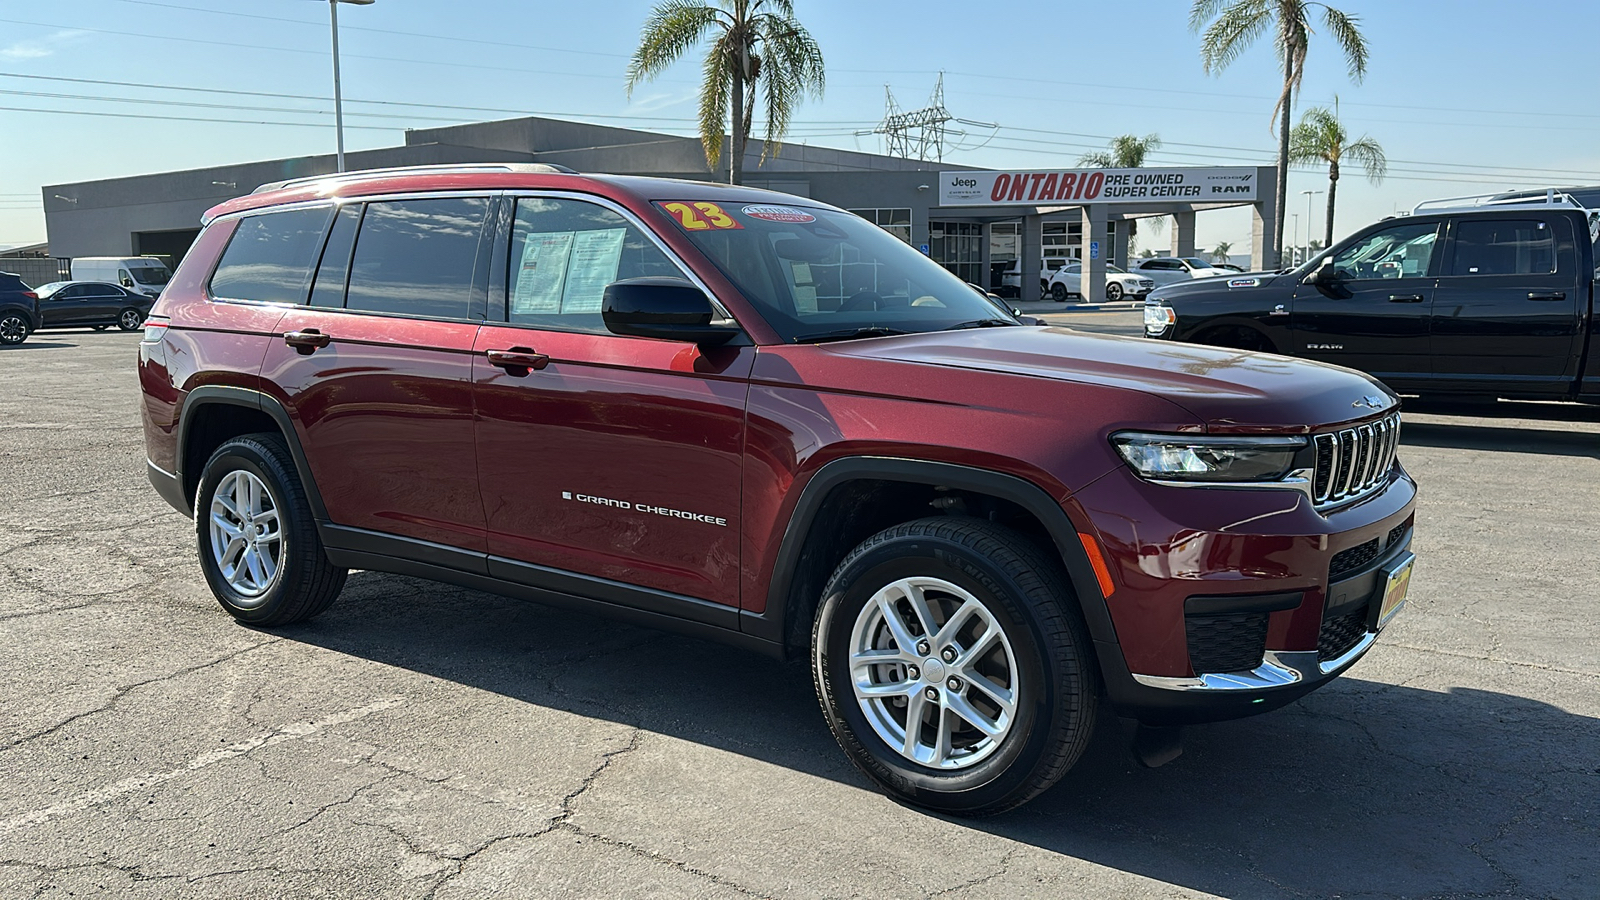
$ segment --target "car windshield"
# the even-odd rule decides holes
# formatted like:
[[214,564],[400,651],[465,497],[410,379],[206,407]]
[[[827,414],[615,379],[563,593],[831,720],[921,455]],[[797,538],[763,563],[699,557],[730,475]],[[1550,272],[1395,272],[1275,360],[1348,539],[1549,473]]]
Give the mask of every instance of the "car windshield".
[[1211,264],[1199,258],[1184,258],[1183,261],[1194,268],[1211,268]]
[[657,204],[745,295],[786,342],[802,342],[903,333],[922,333],[983,324],[1018,324],[1005,308],[994,305],[955,276],[895,236],[853,214],[812,207],[725,202],[668,202]]
[[170,278],[170,273],[165,267],[151,266],[142,266],[140,267],[130,267],[129,272],[137,283],[144,285],[165,285]]

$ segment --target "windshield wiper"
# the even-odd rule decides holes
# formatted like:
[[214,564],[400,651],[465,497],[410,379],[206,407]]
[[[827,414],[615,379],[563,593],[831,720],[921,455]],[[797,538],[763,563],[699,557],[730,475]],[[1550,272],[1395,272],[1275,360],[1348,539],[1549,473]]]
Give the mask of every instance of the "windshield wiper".
[[884,336],[910,334],[908,331],[881,326],[866,326],[854,328],[800,335],[791,339],[793,343],[816,342],[822,342]]
[[987,318],[965,322],[950,326],[941,330],[958,330],[976,328],[1011,326],[1019,325],[1020,323],[1013,321],[994,318]]

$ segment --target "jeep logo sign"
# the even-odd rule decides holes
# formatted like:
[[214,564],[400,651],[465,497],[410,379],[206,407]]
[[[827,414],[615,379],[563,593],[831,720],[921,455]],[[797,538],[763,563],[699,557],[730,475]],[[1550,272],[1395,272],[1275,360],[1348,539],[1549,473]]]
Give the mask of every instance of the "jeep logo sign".
[[1251,201],[1257,198],[1255,167],[1200,167],[1188,168],[1092,169],[963,172],[940,173],[940,206],[993,206],[1081,205],[1091,203],[1203,202],[1209,200]]

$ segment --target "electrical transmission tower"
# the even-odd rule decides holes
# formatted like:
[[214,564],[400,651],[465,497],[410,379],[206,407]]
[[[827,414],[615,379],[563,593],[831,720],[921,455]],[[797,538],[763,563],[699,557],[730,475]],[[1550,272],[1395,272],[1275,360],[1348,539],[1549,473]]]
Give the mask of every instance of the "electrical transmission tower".
[[[901,111],[890,89],[886,84],[886,116],[877,128],[856,133],[860,135],[878,134],[883,136],[886,154],[890,156],[927,161],[942,162],[947,140],[952,136],[965,136],[966,132],[949,128],[950,122],[997,129],[997,125],[961,119],[953,116],[944,105],[943,74],[941,70],[928,106],[912,111]],[[952,149],[975,149],[962,147]]]

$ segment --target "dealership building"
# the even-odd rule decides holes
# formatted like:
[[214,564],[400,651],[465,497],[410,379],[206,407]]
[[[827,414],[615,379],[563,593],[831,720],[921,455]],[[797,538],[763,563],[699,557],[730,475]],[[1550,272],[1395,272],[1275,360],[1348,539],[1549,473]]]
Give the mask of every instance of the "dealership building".
[[[998,289],[1004,271],[1020,260],[1083,259],[1086,264],[1085,298],[1100,297],[1105,262],[1127,265],[1131,221],[1152,216],[1174,216],[1173,255],[1193,256],[1196,213],[1210,209],[1249,206],[1253,211],[1252,269],[1276,261],[1273,168],[1252,166],[1196,169],[1087,170],[1070,166],[1030,171],[999,171],[788,143],[763,162],[760,141],[752,141],[745,165],[744,184],[813,199],[856,212],[921,250],[966,281]],[[204,210],[265,183],[335,172],[335,157],[329,154],[43,187],[49,250],[54,257],[156,255],[176,266],[196,238]],[[348,170],[462,163],[552,163],[587,172],[725,182],[728,170],[708,167],[699,139],[546,118],[526,118],[406,131],[404,146],[346,153]],[[1016,277],[1024,301],[1039,297],[1038,278]]]

